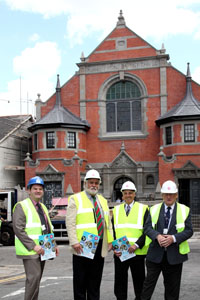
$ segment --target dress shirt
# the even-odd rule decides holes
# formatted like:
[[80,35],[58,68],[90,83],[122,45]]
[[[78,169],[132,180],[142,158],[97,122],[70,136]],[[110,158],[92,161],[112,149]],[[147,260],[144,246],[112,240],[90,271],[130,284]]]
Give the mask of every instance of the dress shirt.
[[[175,204],[171,205],[173,206],[169,206],[171,207],[170,212],[170,217],[168,227],[169,228],[171,220],[171,219],[173,212]],[[164,205],[165,213],[167,213],[168,207],[164,202]]]
[[[124,208],[125,208],[125,212],[126,212],[129,205],[130,209],[131,212],[131,209],[134,203],[134,201],[129,204],[125,203]],[[129,213],[130,213],[130,212],[129,211]]]
[[[168,230],[171,222],[173,211],[174,211],[175,203],[171,206],[169,207],[171,207],[170,212],[170,217],[168,227]],[[165,212],[166,214],[168,207],[164,202],[164,206]],[[176,239],[174,235],[172,235],[174,242],[175,244],[176,240]]]
[[[124,205],[125,211],[126,212],[129,205],[130,209],[129,213],[130,215],[130,212],[133,206],[135,201],[133,201],[129,204],[125,203]],[[137,248],[139,248],[139,245],[136,243],[134,243]]]

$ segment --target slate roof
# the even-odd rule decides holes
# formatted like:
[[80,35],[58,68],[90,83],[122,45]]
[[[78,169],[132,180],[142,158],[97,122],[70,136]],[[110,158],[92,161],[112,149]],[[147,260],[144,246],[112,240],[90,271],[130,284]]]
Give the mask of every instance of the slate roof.
[[33,132],[41,128],[58,128],[60,127],[77,129],[76,128],[87,130],[90,128],[90,124],[85,120],[83,120],[72,113],[66,108],[62,106],[60,93],[61,91],[60,85],[59,76],[57,77],[56,98],[56,103],[52,110],[50,111],[43,117],[38,121],[28,128],[30,132]]
[[[0,116],[0,142],[7,136],[13,132],[21,125],[30,119],[32,119],[31,115],[15,115],[13,116]],[[27,132],[28,134],[28,131]]]
[[186,93],[184,98],[175,106],[170,110],[156,120],[156,124],[159,125],[174,121],[183,120],[191,120],[200,119],[200,103],[193,95],[191,81],[191,76],[190,72],[189,63],[188,64],[186,79]]

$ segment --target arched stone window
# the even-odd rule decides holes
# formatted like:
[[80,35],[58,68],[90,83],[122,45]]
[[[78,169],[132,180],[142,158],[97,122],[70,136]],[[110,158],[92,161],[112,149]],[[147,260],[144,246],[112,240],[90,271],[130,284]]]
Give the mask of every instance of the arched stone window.
[[115,132],[128,131],[141,130],[141,101],[140,99],[141,95],[140,91],[138,87],[135,83],[128,81],[121,81],[112,85],[108,90],[106,96],[107,103],[106,104],[106,114],[107,128],[107,132]]
[[153,184],[154,184],[154,179],[153,175],[148,175],[146,178],[146,184],[150,185]]
[[99,138],[103,140],[119,139],[124,138],[132,138],[137,139],[146,138],[148,134],[147,129],[146,105],[148,99],[146,86],[142,80],[134,74],[126,73],[122,72],[124,76],[117,74],[110,77],[106,79],[99,89],[98,100],[100,120],[99,134]]

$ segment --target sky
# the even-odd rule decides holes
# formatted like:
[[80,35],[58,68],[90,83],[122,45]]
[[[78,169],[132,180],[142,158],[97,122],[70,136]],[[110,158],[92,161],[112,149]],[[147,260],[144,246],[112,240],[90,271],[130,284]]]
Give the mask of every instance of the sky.
[[133,31],[157,49],[161,49],[163,43],[172,65],[185,75],[189,61],[192,79],[200,84],[200,0],[113,0],[7,0],[0,0],[0,116],[22,114],[30,114],[35,115],[35,101],[40,93],[41,101],[46,101],[55,92],[57,77],[59,73],[61,86],[71,78],[78,69],[76,64],[80,62],[81,52],[86,58],[93,51],[116,26],[120,10],[122,10],[126,25]]

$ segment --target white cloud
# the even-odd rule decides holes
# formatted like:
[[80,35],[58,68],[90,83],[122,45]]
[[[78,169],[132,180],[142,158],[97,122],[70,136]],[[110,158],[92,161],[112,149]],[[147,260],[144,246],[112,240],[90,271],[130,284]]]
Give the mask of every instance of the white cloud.
[[27,48],[22,51],[21,55],[14,58],[13,62],[14,72],[19,75],[21,74],[24,77],[32,79],[33,78],[50,78],[53,76],[60,65],[61,61],[60,52],[58,48],[56,43],[50,42],[42,42],[41,43],[37,42],[33,48]]
[[29,38],[29,39],[31,42],[35,42],[39,40],[40,36],[36,33],[32,34]]
[[45,18],[53,17],[61,14],[66,13],[71,10],[71,1],[65,0],[56,0],[58,1],[52,0],[4,0],[11,9],[15,10],[19,10],[27,12],[36,13],[42,14]]
[[[99,42],[107,36],[116,24],[120,9],[122,9],[126,24],[130,28],[144,39],[151,37],[160,42],[160,46],[165,37],[180,35],[189,35],[196,39],[200,39],[200,10],[198,10],[200,0],[170,0],[166,1],[158,0],[123,0],[103,0],[99,1],[89,0],[56,0],[0,0],[6,2],[9,7],[13,10],[40,14],[45,18],[49,18],[61,15],[66,15],[66,36],[72,46],[85,42],[87,37],[94,37],[96,40],[98,34]],[[33,104],[39,92],[43,101],[49,98],[55,91],[56,77],[57,71],[61,63],[61,54],[56,43],[50,42],[39,42],[40,37],[36,32],[28,39],[35,43],[33,47],[24,49],[21,54],[13,59],[13,69],[16,76],[14,80],[7,83],[7,93],[0,93],[0,100],[13,99],[9,104],[4,100],[1,109],[1,114],[15,114],[20,113],[20,97],[22,113],[33,113]],[[192,78],[200,83],[200,66],[192,73]],[[27,99],[32,101],[28,101],[29,105],[27,103]]]
[[192,74],[192,79],[200,84],[200,66],[196,68],[195,68],[194,72]]
[[8,82],[7,88],[7,92],[3,93],[0,93],[1,104],[1,116],[6,115],[26,114],[30,114],[35,115],[35,101],[38,97],[37,98],[37,94],[41,94],[41,100],[45,100],[49,98],[55,91],[56,77],[53,84],[50,80],[44,78],[42,81],[36,78],[34,80],[34,85],[32,80],[24,78],[20,78]]
[[46,19],[57,15],[66,14],[68,18],[67,23],[67,37],[69,38],[73,45],[82,43],[84,38],[91,35],[95,32],[99,32],[99,35],[105,37],[113,28],[113,24],[116,23],[120,8],[123,10],[127,25],[144,38],[151,36],[158,40],[162,40],[165,36],[180,34],[190,34],[196,37],[195,38],[199,37],[200,25],[200,11],[192,9],[194,5],[200,4],[200,0],[170,0],[166,1],[156,0],[148,1],[150,0],[124,0],[123,2],[120,0],[103,0],[99,1],[87,0],[84,1],[80,0],[56,0],[5,0],[8,5],[13,9],[42,14]]
[[[1,110],[1,115],[8,114],[9,110],[9,114],[28,113],[26,112],[33,113],[33,106],[38,93],[42,94],[41,95],[41,99],[45,100],[49,97],[55,92],[56,78],[55,74],[56,74],[61,62],[60,52],[56,44],[51,42],[44,42],[40,43],[36,43],[33,48],[27,48],[22,51],[21,55],[14,58],[13,63],[13,68],[17,78],[18,79],[8,82],[7,89],[7,93],[0,93],[0,99],[4,100],[4,105]],[[10,103],[7,102],[6,99],[10,100]],[[21,110],[20,107],[20,102],[21,104]]]

